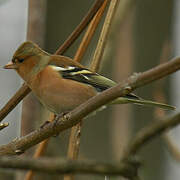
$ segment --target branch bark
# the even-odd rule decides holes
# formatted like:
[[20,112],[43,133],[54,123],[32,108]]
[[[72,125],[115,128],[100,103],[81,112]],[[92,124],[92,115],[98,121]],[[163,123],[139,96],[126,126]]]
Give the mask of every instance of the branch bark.
[[17,169],[26,170],[30,169],[34,171],[37,171],[50,174],[62,174],[77,173],[86,174],[107,175],[120,175],[126,177],[133,177],[135,176],[137,171],[135,166],[130,164],[131,163],[122,163],[124,162],[118,163],[108,163],[86,160],[73,160],[75,161],[56,158],[43,158],[35,159],[24,157],[25,158],[13,157],[1,157],[0,160],[0,167],[3,168],[10,168],[15,170]]

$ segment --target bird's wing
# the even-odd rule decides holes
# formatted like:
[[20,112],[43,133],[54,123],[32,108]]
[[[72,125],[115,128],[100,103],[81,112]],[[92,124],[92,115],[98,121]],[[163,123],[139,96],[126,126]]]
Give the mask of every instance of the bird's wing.
[[51,65],[51,69],[52,68],[57,71],[58,71],[61,76],[65,79],[69,79],[73,80],[90,85],[97,89],[100,92],[111,87],[116,85],[116,83],[111,80],[100,75],[92,72],[87,69],[79,67],[71,66],[70,66],[67,68],[63,68],[59,66],[57,66]]
[[[92,72],[84,67],[78,63],[74,63],[71,59],[68,59],[64,58],[67,60],[66,63],[62,64],[62,62],[57,63],[53,62],[49,64],[54,70],[58,71],[58,72],[63,78],[68,79],[69,79],[83,83],[85,83],[94,87],[99,92],[101,92],[116,85],[117,85],[117,83],[105,77],[100,75],[97,73]],[[132,93],[128,94],[123,97],[120,97],[115,100],[109,104],[116,104],[133,103],[141,105],[148,105],[160,107],[164,109],[171,109],[169,110],[176,109],[174,108],[176,107],[165,104],[151,101],[145,100],[139,97]],[[68,61],[68,66],[67,64]]]
[[[97,73],[91,71],[80,64],[81,63],[76,62],[69,58],[64,56],[61,56],[61,59],[62,60],[58,59],[59,56],[53,56],[51,63],[49,64],[54,70],[58,71],[63,78],[68,79],[74,80],[80,82],[85,83],[94,87],[99,92],[101,92],[116,85],[117,85],[117,83],[103,76],[102,76]],[[135,99],[139,99],[140,98],[132,93],[125,96],[126,97]]]

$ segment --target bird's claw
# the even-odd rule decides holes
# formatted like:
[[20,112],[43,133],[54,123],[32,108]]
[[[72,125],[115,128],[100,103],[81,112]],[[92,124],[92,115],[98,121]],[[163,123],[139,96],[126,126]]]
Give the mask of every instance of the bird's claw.
[[45,127],[45,126],[50,123],[52,122],[48,120],[44,122],[40,127],[41,129]]

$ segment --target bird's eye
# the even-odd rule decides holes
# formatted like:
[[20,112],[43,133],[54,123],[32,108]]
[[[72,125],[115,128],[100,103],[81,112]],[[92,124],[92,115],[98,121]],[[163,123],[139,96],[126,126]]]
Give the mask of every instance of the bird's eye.
[[23,59],[18,59],[18,62],[21,63],[25,60]]
[[25,60],[22,58],[13,58],[12,61],[14,63],[21,63]]

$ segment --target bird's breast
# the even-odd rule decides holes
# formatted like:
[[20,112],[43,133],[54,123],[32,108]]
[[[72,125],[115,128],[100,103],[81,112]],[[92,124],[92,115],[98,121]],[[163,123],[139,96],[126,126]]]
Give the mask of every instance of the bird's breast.
[[40,73],[39,73],[36,79],[35,78],[32,84],[31,83],[31,88],[34,94],[37,96],[41,103],[51,111],[57,114],[69,111],[73,109],[95,95],[97,94],[96,90],[92,87],[88,85],[72,80],[68,79],[62,79],[59,74],[59,73],[52,71],[51,70],[51,69],[46,68]]

